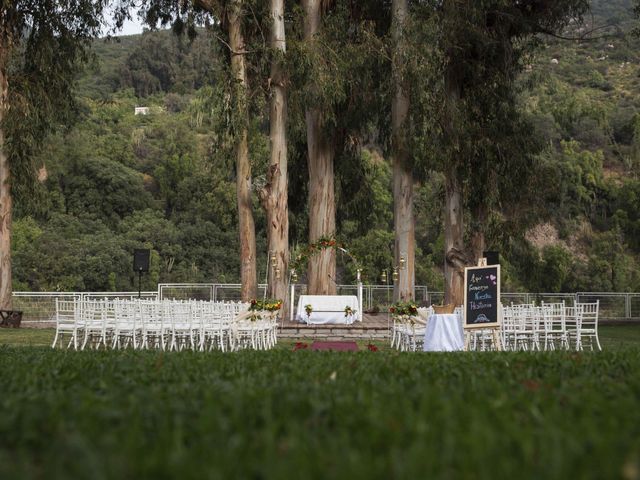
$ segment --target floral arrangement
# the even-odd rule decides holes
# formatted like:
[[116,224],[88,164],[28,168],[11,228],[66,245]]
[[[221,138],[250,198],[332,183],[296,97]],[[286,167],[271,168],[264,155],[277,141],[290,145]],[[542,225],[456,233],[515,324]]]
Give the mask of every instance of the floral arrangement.
[[338,249],[345,253],[354,263],[357,271],[361,270],[358,260],[346,250],[343,243],[339,242],[333,235],[329,236],[321,236],[314,242],[300,248],[298,252],[291,261],[290,266],[290,270],[298,272],[303,271],[306,267],[310,258],[325,249],[330,248]]
[[378,351],[378,347],[376,345],[369,343],[367,346],[367,348],[369,351],[376,352]]
[[344,310],[344,316],[346,317],[350,316],[355,315],[356,311],[351,308],[351,306],[346,306]]
[[418,314],[417,307],[416,303],[411,301],[407,301],[405,302],[398,302],[392,305],[389,309],[390,313],[395,316],[414,316]]
[[308,349],[309,344],[302,342],[296,342],[293,348],[293,351]]
[[302,248],[292,261],[290,267],[295,270],[299,270],[304,268],[308,262],[309,258],[324,249],[329,248],[338,248],[342,247],[333,236],[321,236],[317,241],[309,244]]
[[308,304],[304,306],[304,310],[309,318],[313,310],[313,308],[311,304]]
[[266,311],[273,312],[277,311],[281,309],[283,304],[282,300],[272,299],[258,300],[260,299],[252,299],[249,309],[251,311]]

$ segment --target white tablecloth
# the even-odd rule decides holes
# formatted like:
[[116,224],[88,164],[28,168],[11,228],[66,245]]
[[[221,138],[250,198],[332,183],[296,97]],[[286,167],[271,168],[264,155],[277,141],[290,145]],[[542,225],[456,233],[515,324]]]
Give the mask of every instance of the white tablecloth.
[[453,314],[434,314],[429,317],[426,328],[424,344],[424,351],[459,351],[464,349],[464,335],[459,315]]
[[[355,313],[358,309],[358,297],[343,295],[339,296],[319,295],[300,295],[296,315],[298,321],[306,322],[312,324],[352,324],[358,315],[350,315],[346,317],[344,311],[346,306],[350,306]],[[313,309],[311,316],[307,317],[304,307],[308,304],[312,305]]]

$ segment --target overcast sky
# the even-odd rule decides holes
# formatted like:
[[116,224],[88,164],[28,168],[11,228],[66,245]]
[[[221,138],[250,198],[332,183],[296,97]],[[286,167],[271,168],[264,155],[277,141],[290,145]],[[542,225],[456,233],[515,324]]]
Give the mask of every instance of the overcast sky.
[[[129,20],[125,22],[121,31],[118,32],[114,35],[118,36],[138,34],[142,33],[143,28],[139,19],[135,13],[133,16],[133,20]],[[107,34],[110,27],[105,27],[103,30],[103,34]]]
[[116,35],[129,35],[138,34],[142,33],[143,28],[138,18],[136,16],[133,21],[127,21],[124,25],[122,31]]

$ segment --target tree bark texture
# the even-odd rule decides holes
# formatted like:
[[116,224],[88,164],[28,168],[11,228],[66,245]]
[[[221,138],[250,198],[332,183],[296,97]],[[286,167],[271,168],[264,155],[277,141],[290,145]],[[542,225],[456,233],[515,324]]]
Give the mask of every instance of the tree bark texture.
[[282,59],[286,52],[284,14],[284,0],[270,0],[270,11],[272,22],[270,37],[270,47],[275,51],[271,66],[270,129],[270,161],[267,173],[267,182],[261,196],[262,202],[266,212],[268,249],[275,255],[276,263],[275,269],[269,262],[270,270],[267,296],[283,300],[282,312],[288,312],[288,285],[289,243],[288,196],[287,139],[286,135],[287,115],[286,83]]
[[[323,236],[331,236],[335,234],[335,201],[334,178],[334,163],[335,147],[332,139],[328,137],[324,129],[324,124],[322,112],[317,106],[309,105],[306,111],[306,116],[308,151],[309,187],[309,239],[312,244]],[[310,258],[307,272],[308,286],[308,293],[318,295],[336,295],[336,254],[334,249],[326,248]],[[304,35],[305,41],[313,47],[320,23],[321,17],[321,0],[303,0],[305,15]]]
[[[444,237],[445,261],[444,269],[445,279],[445,303],[462,304],[464,300],[464,269],[469,263],[464,245],[463,198],[463,190],[460,169],[460,137],[462,133],[462,127],[458,110],[461,100],[460,73],[454,61],[447,65],[444,79],[445,83],[444,128],[450,142],[445,161],[445,188]],[[443,7],[447,15],[455,18],[460,10],[465,5],[455,2],[445,2]],[[449,59],[455,59],[458,52],[452,47],[448,53]]]
[[9,161],[6,149],[5,134],[3,126],[8,108],[8,80],[7,76],[8,48],[4,42],[0,42],[0,310],[12,310],[12,273],[11,250],[12,216],[12,203]]
[[[415,281],[415,224],[413,208],[413,190],[414,182],[405,135],[406,131],[409,108],[409,99],[399,71],[400,54],[408,11],[407,0],[394,0],[392,5],[393,11],[392,33],[396,51],[393,64],[394,72],[395,93],[392,102],[392,151],[395,243],[394,248],[395,265],[400,267],[398,271],[398,280],[394,286],[394,299],[405,301],[414,299]],[[404,264],[400,261],[404,257]]]
[[231,51],[231,67],[235,82],[234,92],[236,105],[236,123],[239,127],[236,133],[236,178],[241,270],[241,297],[244,302],[257,297],[256,245],[251,193],[251,167],[249,158],[248,139],[247,78],[245,52],[245,43],[242,25],[242,0],[236,0],[231,3],[228,10],[229,40]]
[[460,306],[464,300],[464,269],[468,262],[465,254],[464,243],[463,207],[462,202],[462,187],[455,168],[449,168],[445,174],[445,266],[444,270],[445,276],[445,303],[452,303]]
[[486,249],[485,235],[485,231],[487,219],[487,206],[483,204],[479,204],[472,209],[473,222],[474,226],[471,235],[471,252],[472,250],[474,264],[477,264],[479,259],[483,258],[483,254]]

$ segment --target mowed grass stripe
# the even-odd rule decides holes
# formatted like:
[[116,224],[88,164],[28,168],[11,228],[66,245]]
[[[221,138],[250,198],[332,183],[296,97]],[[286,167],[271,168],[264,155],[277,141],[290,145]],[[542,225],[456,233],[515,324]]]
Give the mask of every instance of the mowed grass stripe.
[[[51,346],[55,333],[55,329],[25,329],[27,328],[16,329],[0,328],[0,345],[23,346]],[[600,327],[600,338],[603,348],[614,348],[636,346],[640,347],[640,321],[636,324],[617,326],[610,326],[606,325]],[[289,340],[280,341],[277,348],[289,349],[299,340]],[[373,341],[372,343],[376,345],[380,348],[388,347],[389,341]],[[369,342],[366,338],[361,341],[358,341],[360,348],[365,348]],[[314,340],[308,339],[300,339],[299,341],[310,343]]]
[[623,478],[640,467],[640,349],[628,348],[594,354],[538,353],[399,354],[394,352],[345,353],[294,351],[220,353],[98,352],[53,351],[47,348],[1,347],[0,352],[0,379],[2,414],[0,418],[0,478],[292,478],[508,478]]

